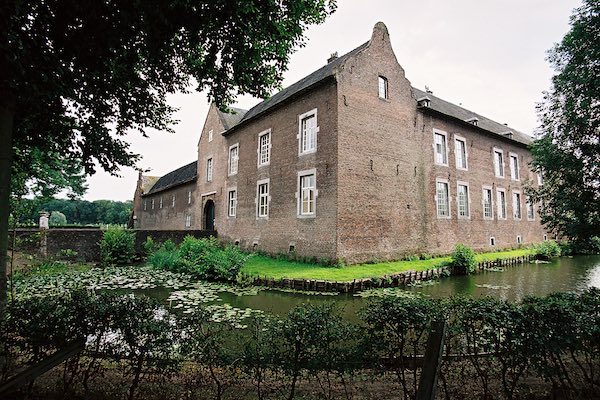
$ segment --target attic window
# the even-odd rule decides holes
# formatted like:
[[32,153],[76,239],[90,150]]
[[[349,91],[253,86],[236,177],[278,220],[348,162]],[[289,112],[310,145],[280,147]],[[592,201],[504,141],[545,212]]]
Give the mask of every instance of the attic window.
[[472,117],[472,118],[467,119],[464,121],[472,124],[476,126],[478,126],[478,121],[480,120],[476,117]]
[[431,100],[429,97],[425,96],[418,99],[417,100],[417,107],[420,108],[426,108],[430,107],[430,104]]
[[379,98],[385,99],[389,99],[388,88],[388,79],[382,76],[378,76],[378,86]]
[[506,131],[508,132],[503,132],[502,135],[508,137],[510,139],[514,138],[513,137],[513,132],[511,131]]

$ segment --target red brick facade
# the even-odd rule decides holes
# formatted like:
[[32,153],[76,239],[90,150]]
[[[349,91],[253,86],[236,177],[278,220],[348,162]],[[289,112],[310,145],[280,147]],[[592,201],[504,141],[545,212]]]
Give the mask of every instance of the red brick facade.
[[[213,105],[210,109],[198,145],[197,179],[193,184],[192,229],[206,229],[209,210],[214,203],[214,225],[221,238],[249,249],[255,248],[272,253],[284,253],[292,250],[301,255],[333,260],[340,259],[350,263],[384,259],[397,259],[409,254],[428,253],[448,253],[456,243],[461,242],[478,249],[504,248],[541,241],[545,236],[536,211],[533,220],[529,220],[523,185],[527,181],[537,184],[534,174],[528,168],[527,137],[501,125],[427,94],[428,99],[423,101],[423,93],[411,87],[392,50],[386,26],[378,22],[369,42],[312,75],[314,81],[291,94],[283,92],[237,118],[233,127]],[[143,216],[139,219],[141,228],[175,229],[162,214],[155,213],[155,220]],[[445,137],[446,165],[437,165],[433,131]],[[438,216],[438,200],[443,199],[436,191],[438,181],[448,192],[449,217]],[[301,141],[304,123],[308,132],[316,132],[316,150],[301,154],[301,147],[311,145]],[[498,219],[497,189],[505,189],[507,219]],[[504,178],[495,177],[494,150],[502,151],[504,159]],[[483,187],[492,193],[492,218],[484,218]],[[229,158],[231,147],[237,147],[237,173],[231,174]],[[514,218],[513,193],[520,193],[521,219]],[[509,164],[513,155],[518,159],[519,179],[512,179]],[[236,197],[235,216],[230,216],[229,194],[234,189]],[[462,142],[464,156],[457,161],[456,139]],[[307,186],[305,200],[301,209],[300,181]],[[258,185],[268,183],[268,194],[261,198]],[[207,180],[207,159],[211,159],[212,178]],[[187,190],[187,186],[163,191],[163,196],[173,190]],[[466,170],[456,167],[466,157]],[[316,127],[311,124],[310,113],[315,113]],[[466,122],[480,117],[480,125]],[[380,95],[378,87],[385,85],[385,93]],[[260,165],[262,148],[264,165]]]

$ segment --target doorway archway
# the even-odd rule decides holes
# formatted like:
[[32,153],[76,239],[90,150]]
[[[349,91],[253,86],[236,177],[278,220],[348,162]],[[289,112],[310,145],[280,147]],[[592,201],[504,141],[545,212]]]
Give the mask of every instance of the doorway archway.
[[214,230],[215,208],[215,206],[213,200],[207,200],[204,207],[204,229],[207,230]]

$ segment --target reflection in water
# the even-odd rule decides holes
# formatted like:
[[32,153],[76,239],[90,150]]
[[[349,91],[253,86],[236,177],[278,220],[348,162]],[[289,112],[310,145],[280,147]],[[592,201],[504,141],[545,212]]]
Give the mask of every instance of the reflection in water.
[[[579,256],[572,258],[560,258],[546,264],[526,264],[508,267],[503,271],[488,271],[470,276],[452,277],[443,279],[437,284],[405,289],[428,297],[441,298],[459,294],[478,297],[489,296],[513,302],[530,295],[542,296],[553,292],[582,291],[590,287],[600,287],[600,256]],[[219,294],[219,303],[227,303],[234,307],[258,309],[281,316],[295,306],[302,303],[318,304],[335,301],[339,306],[342,313],[348,320],[356,320],[356,313],[368,300],[364,298],[343,294],[332,296],[314,295],[265,290],[256,295],[240,296],[226,292]],[[138,292],[166,301],[172,289],[156,288]]]

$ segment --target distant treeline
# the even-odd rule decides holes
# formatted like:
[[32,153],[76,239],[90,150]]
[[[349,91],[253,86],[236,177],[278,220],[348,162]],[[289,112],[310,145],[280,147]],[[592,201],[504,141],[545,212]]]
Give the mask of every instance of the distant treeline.
[[38,199],[22,199],[21,201],[25,203],[21,209],[26,211],[19,218],[20,224],[37,224],[39,220],[40,211],[57,212],[64,214],[67,224],[80,224],[84,225],[93,224],[115,224],[120,225],[127,224],[133,207],[132,201],[123,202],[107,200],[97,200],[92,202],[83,200],[53,199],[42,201]]

